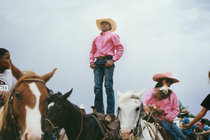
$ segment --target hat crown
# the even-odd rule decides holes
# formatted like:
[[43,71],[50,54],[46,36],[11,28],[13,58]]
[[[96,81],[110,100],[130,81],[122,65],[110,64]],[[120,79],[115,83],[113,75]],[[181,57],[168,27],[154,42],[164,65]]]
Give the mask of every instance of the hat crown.
[[79,108],[81,109],[85,109],[84,105],[82,103]]
[[183,113],[189,113],[187,109],[183,109],[182,112]]
[[167,71],[163,72],[163,74],[170,78],[173,78],[173,74],[171,72]]

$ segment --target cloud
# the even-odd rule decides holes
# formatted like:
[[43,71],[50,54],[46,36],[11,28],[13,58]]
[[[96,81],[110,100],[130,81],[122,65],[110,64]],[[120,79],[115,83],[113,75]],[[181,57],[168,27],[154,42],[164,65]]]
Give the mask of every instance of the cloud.
[[[89,1],[63,1],[49,0],[43,1],[39,0],[35,1],[28,1],[20,0],[18,1],[4,1],[0,6],[0,31],[0,46],[7,48],[10,52],[13,63],[21,70],[32,70],[38,74],[43,75],[57,67],[58,69],[47,85],[50,88],[55,92],[60,91],[64,94],[72,88],[75,88],[69,100],[78,105],[83,104],[87,107],[87,113],[91,112],[90,106],[94,104],[93,81],[93,72],[89,67],[89,53],[93,39],[101,32],[96,28],[95,20],[100,18],[109,17],[113,18],[117,24],[117,30],[115,33],[119,35],[125,51],[121,59],[116,64],[114,76],[114,87],[115,91],[119,90],[123,92],[130,90],[137,92],[147,86],[146,92],[153,88],[155,83],[152,79],[153,75],[167,70],[172,72],[181,82],[171,86],[178,98],[184,106],[188,106],[191,113],[195,115],[201,110],[200,104],[210,90],[207,79],[207,74],[210,69],[208,64],[210,48],[210,27],[209,22],[210,12],[209,8],[210,4],[208,0],[200,1],[190,0],[184,1],[178,0],[165,0],[157,1],[153,0],[143,1],[97,1],[93,0]],[[104,92],[105,104],[106,106],[106,95]]]

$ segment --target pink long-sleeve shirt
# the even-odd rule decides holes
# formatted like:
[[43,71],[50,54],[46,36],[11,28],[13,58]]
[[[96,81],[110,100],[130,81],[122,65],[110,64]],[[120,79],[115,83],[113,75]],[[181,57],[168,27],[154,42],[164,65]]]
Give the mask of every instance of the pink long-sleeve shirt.
[[[169,98],[163,99],[164,103],[164,107],[162,108],[165,112],[167,114],[166,117],[170,120],[168,121],[173,122],[173,119],[177,117],[180,111],[179,109],[178,100],[176,94],[172,91],[171,95],[170,96],[170,101]],[[144,105],[148,105],[148,103],[154,98],[153,95],[154,91],[155,93],[156,88],[154,88],[150,90],[146,95],[143,101],[143,105],[146,106]]]
[[[113,60],[116,61],[120,59],[123,54],[124,50],[124,48],[120,42],[120,40],[119,36],[115,34],[110,32],[111,31],[107,31],[102,33],[94,39],[93,44],[92,42],[92,47],[89,56],[89,60],[90,62],[94,62],[95,58],[99,57],[100,56],[104,56],[109,55],[113,56]],[[116,54],[115,52],[116,49]]]

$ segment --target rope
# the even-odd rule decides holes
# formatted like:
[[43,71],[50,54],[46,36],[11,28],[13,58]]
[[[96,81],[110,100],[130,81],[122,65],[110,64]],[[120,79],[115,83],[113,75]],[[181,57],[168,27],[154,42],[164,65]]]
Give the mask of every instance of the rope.
[[45,118],[45,120],[47,120],[51,125],[53,129],[54,127],[54,126],[49,119]]
[[83,114],[81,110],[80,109],[81,115],[81,127],[80,132],[76,140],[78,140],[78,139],[80,136],[82,132],[83,126]]

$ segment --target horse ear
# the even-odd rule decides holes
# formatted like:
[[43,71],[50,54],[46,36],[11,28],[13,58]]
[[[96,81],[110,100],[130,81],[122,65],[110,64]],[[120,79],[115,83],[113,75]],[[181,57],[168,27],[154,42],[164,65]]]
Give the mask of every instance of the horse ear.
[[144,89],[140,91],[140,92],[136,94],[140,99],[141,97],[144,93],[146,88],[144,88]]
[[57,69],[56,67],[52,72],[46,74],[41,77],[45,82],[49,81],[49,80],[54,74]]
[[117,91],[118,98],[119,97],[123,94],[119,91]]
[[64,100],[68,98],[72,92],[73,91],[73,87],[69,92],[65,93],[62,97]]
[[11,61],[11,59],[9,60],[10,62],[11,70],[13,75],[17,80],[23,75],[21,71],[16,67],[15,67]]

